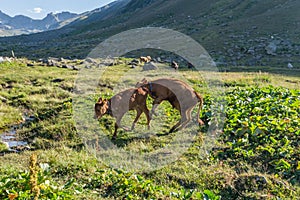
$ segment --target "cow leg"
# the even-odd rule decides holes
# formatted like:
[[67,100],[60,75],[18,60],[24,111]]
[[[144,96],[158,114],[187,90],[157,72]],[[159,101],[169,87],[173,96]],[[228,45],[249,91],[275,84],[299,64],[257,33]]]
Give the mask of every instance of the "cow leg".
[[115,122],[115,128],[114,133],[112,139],[115,140],[117,136],[117,130],[119,126],[118,127],[118,122]]
[[190,121],[191,119],[191,114],[192,108],[188,109],[187,111],[183,112],[181,112],[181,120],[174,126],[173,126],[169,132],[171,133],[172,132],[183,129]]
[[180,125],[181,123],[181,119],[177,124],[172,127],[169,132],[170,133],[174,132]]
[[131,130],[134,130],[135,125],[142,113],[142,110],[140,109],[136,109],[137,112],[136,117],[134,120],[133,124],[132,122]]
[[182,122],[181,125],[179,129],[181,129],[185,128],[187,124],[191,121],[191,114],[192,108],[189,109],[185,112],[184,113],[182,117],[182,121],[181,119]]
[[131,129],[128,127],[122,126],[121,123],[122,117],[123,117],[125,113],[120,113],[120,115],[117,119],[117,121],[118,127],[119,127],[126,131],[130,131]]
[[152,119],[153,114],[156,115],[157,115],[155,112],[155,111],[159,104],[153,104],[152,108],[150,112],[150,116]]
[[121,115],[116,118],[115,126],[115,130],[113,136],[112,140],[113,138],[113,140],[116,139],[117,135],[117,130],[120,126],[121,128],[121,120],[123,116],[124,115]]
[[144,110],[142,111],[145,113],[147,120],[147,124],[149,130],[150,128],[150,121],[151,119],[149,111],[147,107],[145,106]]
[[153,114],[156,115],[157,115],[155,112],[155,111],[158,106],[162,101],[162,99],[158,98],[156,98],[153,103],[153,105],[150,113],[150,117],[151,119]]

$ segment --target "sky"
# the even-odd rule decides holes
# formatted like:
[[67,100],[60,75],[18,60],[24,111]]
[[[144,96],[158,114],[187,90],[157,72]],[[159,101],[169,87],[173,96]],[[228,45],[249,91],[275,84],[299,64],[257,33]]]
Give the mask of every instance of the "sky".
[[16,15],[23,15],[28,16],[34,19],[41,19],[45,17],[48,13],[52,12],[54,13],[63,11],[67,11],[75,13],[82,13],[86,11],[90,11],[96,8],[101,7],[115,0],[0,0],[0,9],[3,13],[7,14],[12,17]]

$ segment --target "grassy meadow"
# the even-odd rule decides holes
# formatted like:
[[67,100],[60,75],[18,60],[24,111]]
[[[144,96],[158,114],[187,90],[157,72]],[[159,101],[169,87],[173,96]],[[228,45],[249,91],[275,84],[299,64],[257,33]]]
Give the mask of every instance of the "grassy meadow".
[[[17,137],[28,142],[31,149],[17,153],[11,152],[0,142],[0,199],[179,199],[204,199],[208,200],[229,199],[297,199],[300,195],[300,84],[299,71],[295,71],[279,69],[261,73],[260,67],[241,67],[239,72],[202,72],[185,69],[177,71],[163,65],[159,66],[160,70],[141,73],[141,67],[132,68],[127,64],[131,59],[119,58],[117,64],[95,72],[102,74],[99,81],[96,74],[84,81],[96,80],[98,86],[84,99],[75,99],[82,88],[78,88],[78,71],[62,68],[44,66],[40,63],[21,58],[15,61],[0,63],[0,134],[9,131],[13,126],[24,122],[24,118],[30,117],[34,120],[26,122],[16,130]],[[111,139],[115,119],[107,115],[98,121],[94,120],[90,128],[85,126],[89,119],[85,114],[93,113],[93,105],[99,96],[109,98],[122,89],[134,86],[143,76],[153,80],[159,77],[175,77],[188,81],[190,85],[204,97],[204,105],[200,115],[206,125],[202,127],[188,127],[186,131],[192,129],[192,143],[171,162],[151,170],[131,170],[113,167],[97,158],[85,144],[87,136],[94,137],[93,129],[99,129]],[[119,130],[117,139],[111,142],[121,149],[143,155],[170,146],[186,130],[170,134],[165,133],[180,119],[179,112],[173,109],[169,103],[165,102],[159,106],[158,115],[153,117],[151,128],[156,134],[148,134],[143,114],[134,131]],[[203,147],[210,136],[209,126],[221,126],[216,139],[209,151],[203,151]],[[133,111],[126,115],[122,123],[129,127],[135,115]],[[218,115],[219,106],[214,102],[226,102],[222,111],[226,119]],[[80,68],[84,69],[84,64],[80,61],[69,61]],[[149,96],[147,102],[150,109],[152,101]],[[202,77],[210,77],[210,84]],[[92,109],[84,113],[81,108]],[[78,125],[78,119],[83,123]],[[34,63],[29,67],[27,63]],[[193,115],[197,114],[195,108]]]

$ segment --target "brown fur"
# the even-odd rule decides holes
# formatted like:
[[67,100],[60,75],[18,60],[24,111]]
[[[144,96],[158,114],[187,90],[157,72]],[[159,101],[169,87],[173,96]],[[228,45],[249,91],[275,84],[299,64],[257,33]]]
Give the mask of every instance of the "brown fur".
[[136,117],[133,123],[132,122],[131,130],[133,130],[135,126],[136,123],[140,117],[142,113],[146,113],[145,114],[147,118],[147,124],[149,129],[150,127],[150,118],[149,111],[146,105],[147,94],[147,90],[145,89],[140,88],[136,89],[137,88],[133,89],[128,89],[117,94],[110,99],[105,99],[99,98],[98,102],[96,102],[95,107],[95,118],[96,118],[100,119],[103,115],[108,114],[116,118],[115,129],[113,136],[113,139],[115,139],[117,135],[117,130],[121,125],[121,120],[125,113],[129,111],[130,110],[136,110],[137,112]]
[[151,61],[153,59],[149,56],[147,56],[145,57],[143,56],[139,58],[141,62],[143,62],[147,63]]
[[172,60],[171,67],[174,68],[176,70],[178,70],[179,66],[177,62],[173,61]]
[[202,125],[205,123],[201,120],[199,116],[201,108],[203,105],[203,98],[196,92],[187,84],[182,81],[176,79],[166,78],[162,78],[149,82],[145,79],[138,83],[136,86],[149,90],[150,96],[154,99],[151,114],[155,113],[155,109],[161,102],[165,100],[169,102],[175,109],[179,110],[181,115],[181,119],[176,125],[171,128],[170,132],[176,131],[185,127],[191,119],[191,112],[197,103],[199,103],[198,113],[197,118],[199,124]]

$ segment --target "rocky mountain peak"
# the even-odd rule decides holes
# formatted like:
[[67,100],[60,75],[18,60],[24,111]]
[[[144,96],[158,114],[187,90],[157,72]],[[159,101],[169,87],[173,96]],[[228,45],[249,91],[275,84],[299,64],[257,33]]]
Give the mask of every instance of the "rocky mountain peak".
[[59,27],[61,22],[68,20],[72,18],[76,18],[78,15],[74,13],[67,12],[55,13],[50,13],[44,18],[40,20],[33,19],[29,17],[23,15],[19,15],[12,17],[0,11],[0,36],[4,36],[20,34],[26,34],[45,31],[55,29]]

